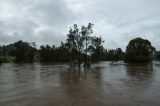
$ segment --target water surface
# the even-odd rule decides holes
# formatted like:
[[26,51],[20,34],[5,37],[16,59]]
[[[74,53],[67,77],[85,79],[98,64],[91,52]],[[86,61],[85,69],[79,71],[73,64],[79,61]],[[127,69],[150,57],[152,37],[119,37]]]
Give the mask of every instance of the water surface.
[[82,69],[80,70],[71,68],[67,65],[63,64],[62,65],[44,64],[37,63],[31,64],[16,64],[12,63],[6,64],[2,64],[0,67],[0,106],[160,106],[160,62],[154,61],[154,63],[137,65],[138,64],[124,64],[123,62],[119,62],[113,65],[112,62],[100,62],[92,65],[92,67],[88,69]]

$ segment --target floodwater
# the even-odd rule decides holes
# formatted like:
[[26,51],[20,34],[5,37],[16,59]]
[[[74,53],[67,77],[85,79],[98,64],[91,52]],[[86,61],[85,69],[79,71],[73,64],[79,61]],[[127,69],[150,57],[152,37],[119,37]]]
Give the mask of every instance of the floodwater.
[[143,64],[139,65],[135,64],[125,64],[122,62],[112,64],[112,62],[100,62],[92,65],[92,67],[88,69],[82,69],[80,70],[71,68],[63,63],[62,65],[44,64],[37,63],[31,64],[15,64],[11,63],[7,64],[2,64],[0,67],[0,106],[160,106],[160,62],[156,61],[149,64]]

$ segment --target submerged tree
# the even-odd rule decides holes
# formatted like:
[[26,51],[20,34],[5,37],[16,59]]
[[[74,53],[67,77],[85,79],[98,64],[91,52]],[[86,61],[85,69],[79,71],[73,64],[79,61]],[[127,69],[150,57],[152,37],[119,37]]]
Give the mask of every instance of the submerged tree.
[[155,50],[155,48],[151,45],[150,41],[149,41],[145,39],[140,38],[136,38],[132,40],[131,40],[128,45],[126,49],[126,61],[131,62],[147,62],[151,60],[151,56],[152,54]]
[[160,51],[156,51],[154,55],[154,59],[159,60],[160,60]]
[[108,49],[103,49],[103,50],[100,55],[97,55],[101,58],[98,60],[107,61],[117,61],[124,60],[124,56],[125,54],[122,50],[121,48],[116,48],[118,49],[110,49],[106,50]]
[[13,51],[15,55],[16,59],[15,61],[20,63],[27,62],[33,62],[34,61],[34,57],[36,49],[32,47],[29,43],[21,41],[19,41],[14,44],[15,48],[15,50]]
[[40,46],[39,55],[40,53],[40,61],[43,62],[68,62],[69,60],[69,54],[66,44],[65,45],[62,41],[61,44],[59,47],[54,46],[56,45],[51,46],[47,45],[43,46],[45,45]]
[[53,59],[52,55],[51,55],[54,47],[55,46],[51,47],[48,45],[44,46],[43,44],[41,47],[40,45],[40,52],[39,50],[40,54],[40,60],[44,62],[48,62],[52,61],[52,57]]
[[84,54],[84,66],[89,66],[90,65],[89,61],[90,59],[88,57],[88,53],[90,50],[89,49],[92,44],[92,39],[91,35],[93,32],[93,30],[92,29],[94,24],[90,23],[89,22],[88,26],[83,26],[85,25],[82,26],[81,31],[82,36],[84,39],[84,43],[85,47],[84,52],[85,56]]
[[75,67],[76,61],[76,60],[78,61],[78,65],[80,68],[82,61],[82,56],[84,49],[84,39],[85,41],[84,35],[83,37],[79,29],[78,28],[78,27],[75,23],[73,30],[72,28],[69,30],[69,34],[67,36],[67,40],[66,44],[70,54],[71,60],[72,62],[73,60],[73,64]]
[[104,49],[102,43],[104,43],[104,42],[101,37],[102,36],[98,37],[94,36],[95,37],[91,37],[91,39],[92,45],[90,45],[88,50],[90,51],[91,55],[92,62],[93,61],[97,61],[101,60]]
[[74,67],[77,62],[79,67],[80,67],[82,63],[83,62],[84,62],[84,66],[86,66],[88,64],[89,60],[88,56],[89,48],[92,44],[91,40],[92,40],[91,38],[93,37],[89,36],[93,33],[92,26],[93,28],[93,24],[89,23],[88,26],[82,26],[80,31],[79,27],[78,29],[77,23],[76,25],[75,23],[73,28],[70,28],[69,33],[67,36],[67,39],[66,44],[68,48],[71,58],[71,61],[73,61]]
[[[102,43],[104,42],[101,37],[94,37],[90,36],[93,32],[92,30],[93,24],[90,23],[86,26],[82,26],[80,29],[77,24],[73,24],[75,25],[71,28],[70,29],[68,34],[67,35],[66,43],[61,42],[61,45],[58,47],[53,46],[51,47],[48,45],[44,46],[44,45],[41,46],[39,51],[40,55],[40,57],[41,61],[50,62],[69,62],[74,66],[82,67],[81,66],[81,64],[84,63],[84,66],[87,66],[91,60],[92,59],[88,58],[90,54],[99,57],[100,53],[103,48]],[[90,48],[92,47],[93,49]],[[98,58],[97,60],[99,60]]]

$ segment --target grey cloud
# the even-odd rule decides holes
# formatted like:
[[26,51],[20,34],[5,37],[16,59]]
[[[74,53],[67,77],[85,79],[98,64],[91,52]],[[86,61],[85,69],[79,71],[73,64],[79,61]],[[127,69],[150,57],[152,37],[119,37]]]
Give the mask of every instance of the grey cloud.
[[158,11],[160,8],[160,0],[87,0],[89,1],[83,0],[7,0],[0,0],[1,4],[0,5],[0,42],[3,44],[13,42],[20,39],[29,41],[33,41],[37,42],[37,45],[46,44],[46,43],[58,45],[61,41],[65,41],[66,35],[70,26],[76,23],[81,25],[86,24],[90,22],[94,22],[94,35],[101,35],[105,41],[104,46],[107,48],[116,48],[121,47],[124,51],[128,41],[136,37],[143,37],[149,39],[158,50],[160,50],[159,42],[160,38],[160,14]]
[[57,26],[61,25],[63,26],[67,24],[69,24],[67,23],[73,20],[73,18],[72,11],[68,8],[65,1],[61,0],[43,0],[45,1],[39,0],[39,2],[32,8],[31,8],[29,12],[31,12],[32,15],[30,16],[34,19],[39,21],[40,23],[45,25],[46,24],[55,26],[53,25]]
[[[7,18],[0,19],[0,32],[1,30],[0,40],[1,44],[4,44],[13,41],[21,40],[30,41],[35,41],[39,44],[44,43],[51,43],[52,41],[52,44],[57,43],[64,39],[63,37],[65,36],[63,32],[65,32],[66,27],[68,27],[68,23],[73,19],[72,11],[67,7],[66,2],[67,1],[61,0],[34,0],[12,0],[8,1],[2,0],[2,3],[0,4],[0,8],[3,7],[3,11],[1,12],[6,12],[6,14],[0,14],[0,15],[0,17],[5,17]],[[14,15],[12,16],[7,16],[8,12],[12,12],[11,9],[14,9],[13,13],[10,13]],[[5,6],[6,4],[6,8],[4,8],[4,4]],[[5,15],[3,16],[1,16],[1,15]],[[40,29],[42,30],[37,30]]]

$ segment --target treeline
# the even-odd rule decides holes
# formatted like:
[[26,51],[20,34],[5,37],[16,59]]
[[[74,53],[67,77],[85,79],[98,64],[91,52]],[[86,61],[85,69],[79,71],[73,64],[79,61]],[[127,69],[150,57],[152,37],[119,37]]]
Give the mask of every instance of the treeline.
[[45,45],[40,46],[39,55],[40,53],[40,61],[43,62],[68,62],[70,57],[69,54],[69,52],[65,44],[61,43],[62,44],[58,47],[54,46],[56,45],[51,46],[47,45],[43,46]]
[[[56,45],[51,46],[47,45],[43,46],[45,45],[40,46],[40,49],[36,49],[35,44],[36,43],[29,43],[21,41],[19,41],[12,44],[5,46],[0,46],[0,61],[3,62],[8,62],[12,61],[21,63],[26,62],[33,62],[37,60],[43,62],[71,62],[72,55],[69,51],[66,44],[62,43],[61,44],[59,47],[54,46]],[[89,57],[92,62],[101,61],[112,61],[125,60],[126,54],[127,53],[123,52],[121,48],[114,49],[108,50],[102,47],[100,48],[102,49],[98,50],[91,55]],[[154,52],[153,59],[160,60],[160,51]],[[85,57],[85,53],[84,55],[83,53],[81,59]]]
[[95,36],[91,36],[93,32],[92,27],[93,29],[93,25],[94,24],[90,23],[86,26],[82,26],[79,28],[76,24],[71,28],[70,29],[67,35],[67,38],[65,42],[61,42],[60,46],[56,47],[55,45],[49,46],[51,45],[43,45],[38,49],[37,50],[35,42],[30,43],[22,41],[18,41],[14,43],[4,46],[0,46],[0,62],[7,62],[12,61],[20,63],[29,62],[39,61],[44,62],[65,62],[69,63],[74,66],[79,66],[79,68],[82,64],[85,66],[89,66],[92,62],[103,61],[113,61],[124,60],[127,62],[146,62],[151,60],[152,59],[160,59],[160,51],[156,51],[149,41],[145,39],[139,38],[132,39],[129,43],[126,48],[126,52],[123,52],[121,48],[114,49],[108,50],[103,47],[104,40],[103,40],[100,35],[99,37]]
[[34,62],[36,53],[38,53],[38,51],[35,47],[35,43],[32,43],[24,42],[20,40],[21,41],[18,41],[12,44],[10,44],[6,46],[0,46],[0,62],[8,62],[12,61],[20,63],[29,62]]
[[[42,62],[69,62],[73,61],[70,59],[74,58],[76,59],[76,57],[73,57],[72,53],[69,50],[66,43],[65,45],[62,41],[61,44],[59,47],[56,47],[54,44],[53,46],[47,45],[43,45],[38,49],[36,49],[36,45],[34,42],[32,43],[25,42],[20,40],[20,41],[15,42],[15,43],[4,46],[0,46],[0,58],[2,62],[7,62],[12,61],[21,63],[26,62],[33,62],[39,60]],[[88,56],[92,62],[103,61],[104,61],[123,60],[124,58],[125,53],[123,52],[121,48],[113,49],[109,50],[105,49],[104,48],[101,44],[101,47],[95,49],[90,47],[89,50],[90,52],[92,48],[92,54]],[[80,58],[83,60],[84,57],[85,59],[85,55],[83,52]],[[74,61],[76,62],[76,60]]]
[[[20,41],[19,41],[12,44],[5,46],[0,46],[0,58],[1,62],[7,62],[11,61],[23,63],[24,62],[33,62],[39,60],[42,62],[71,62],[72,55],[68,49],[66,44],[62,43],[61,44],[59,47],[54,46],[56,45],[51,46],[47,45],[43,45],[38,49],[36,49],[35,43],[31,43]],[[125,60],[126,58],[126,53],[121,50],[123,49],[120,48],[108,50],[101,46],[99,49],[92,53],[93,54],[88,57],[90,58],[92,62],[101,61],[112,61]],[[156,51],[151,59],[160,60],[160,51]],[[85,57],[85,53],[84,55],[83,53],[81,59]],[[137,49],[133,49],[136,50],[137,52]],[[145,55],[141,56],[144,57],[144,56]]]
[[[39,51],[41,59],[39,59],[43,62],[69,62],[71,57],[71,56],[66,46],[62,43],[61,42],[61,46],[57,47],[54,44],[53,46],[45,45],[41,46]],[[109,50],[102,48],[99,52],[99,54],[97,50],[97,53],[94,53],[88,57],[90,58],[92,62],[103,61],[113,61],[124,60],[125,54],[122,50],[121,48],[113,49]],[[83,58],[85,57],[85,54],[82,55],[84,56],[80,58]]]
[[122,50],[121,48],[116,48],[118,49],[104,50],[103,52],[100,60],[109,61],[117,61],[124,60],[125,56],[125,54]]
[[160,51],[156,51],[154,55],[154,59],[156,60],[160,60]]
[[80,67],[82,63],[84,66],[88,66],[93,62],[111,60],[115,60],[115,61],[124,59],[124,53],[121,48],[118,48],[114,50],[108,50],[104,49],[103,45],[104,41],[101,37],[102,36],[96,37],[98,36],[89,36],[93,33],[92,26],[93,28],[93,24],[89,23],[88,26],[81,26],[81,29],[75,24],[72,29],[71,27],[68,34],[67,33],[67,38],[65,43],[61,42],[61,45],[58,47],[46,45],[41,46],[39,51],[40,53],[40,60],[43,62],[68,62],[75,66],[76,65],[78,65]]
[[81,28],[77,27],[79,26],[75,24],[72,29],[71,27],[69,31],[69,33],[68,31],[66,42],[61,42],[61,44],[59,47],[47,45],[43,45],[38,49],[36,49],[36,45],[35,43],[31,43],[20,41],[14,43],[9,45],[0,47],[0,51],[1,61],[4,60],[2,57],[11,57],[9,56],[15,57],[14,62],[24,63],[25,62],[34,62],[35,60],[39,60],[42,62],[67,62],[71,64],[72,65],[76,66],[76,65],[80,67],[82,63],[84,66],[88,66],[89,65],[93,62],[95,62],[103,60],[122,60],[124,56],[122,50],[119,48],[115,50],[108,50],[104,49],[103,45],[102,45],[104,42],[101,37],[102,36],[96,37],[98,36],[91,36],[92,32],[93,34],[92,26],[93,28],[93,24],[90,23],[86,26],[81,26]]

